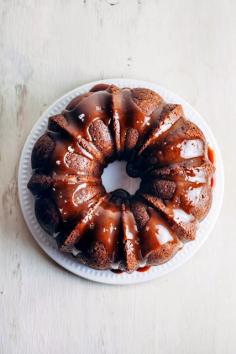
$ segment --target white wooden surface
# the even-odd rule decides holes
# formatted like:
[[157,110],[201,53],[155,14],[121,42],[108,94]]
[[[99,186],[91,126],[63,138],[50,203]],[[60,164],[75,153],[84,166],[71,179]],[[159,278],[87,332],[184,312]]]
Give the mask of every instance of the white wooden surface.
[[[0,220],[0,354],[80,353],[84,354],[115,353],[200,354],[204,353],[231,354],[236,352],[236,287],[235,276],[236,262],[235,205],[236,191],[235,187],[236,173],[235,163],[236,91],[236,2],[231,0],[38,0],[0,0],[0,195],[1,199]],[[225,165],[226,179],[225,199],[221,216],[209,240],[192,260],[176,272],[161,279],[137,286],[117,287],[95,284],[76,277],[60,268],[46,257],[32,239],[22,219],[17,198],[16,177],[20,152],[29,131],[43,110],[57,98],[67,91],[85,82],[111,77],[128,77],[155,81],[181,95],[200,111],[212,128],[221,146]]]

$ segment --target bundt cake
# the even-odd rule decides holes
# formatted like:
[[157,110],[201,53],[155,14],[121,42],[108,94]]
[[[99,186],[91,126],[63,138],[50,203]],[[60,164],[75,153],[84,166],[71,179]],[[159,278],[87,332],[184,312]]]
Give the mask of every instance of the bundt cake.
[[[159,265],[169,260],[179,250],[183,247],[184,242],[195,240],[197,223],[206,216],[211,205],[212,191],[211,181],[214,171],[213,161],[209,158],[207,142],[201,130],[193,123],[185,118],[181,105],[166,103],[156,92],[142,88],[119,88],[113,85],[98,84],[87,93],[74,98],[61,113],[49,118],[47,132],[35,143],[32,153],[32,164],[33,174],[27,186],[35,197],[35,211],[38,222],[45,231],[54,237],[60,250],[71,254],[80,262],[96,269],[107,269],[130,272],[149,266]],[[127,175],[141,178],[140,187],[134,196],[121,189],[107,193],[102,183],[101,176],[105,167],[115,160],[127,160]]]

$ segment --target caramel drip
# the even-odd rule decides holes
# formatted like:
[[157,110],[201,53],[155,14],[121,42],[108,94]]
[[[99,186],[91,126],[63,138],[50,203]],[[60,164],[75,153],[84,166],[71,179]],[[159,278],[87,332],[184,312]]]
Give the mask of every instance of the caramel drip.
[[[148,271],[151,267],[152,266],[143,266],[145,267],[140,267],[135,271],[140,272],[144,272]],[[112,272],[116,274],[122,274],[123,272],[122,270],[118,269],[111,269],[111,273]]]
[[69,124],[73,127],[76,132],[77,138],[83,137],[87,140],[92,142],[92,138],[89,132],[89,128],[92,123],[96,120],[100,119],[108,126],[110,122],[112,114],[111,111],[111,94],[106,91],[98,91],[87,97],[78,103],[73,110],[63,112],[65,115]]
[[81,214],[82,215],[78,214],[78,219],[77,217],[76,222],[72,230],[69,227],[69,233],[67,229],[66,228],[66,232],[62,232],[62,235],[59,237],[63,240],[62,241],[60,245],[60,249],[65,252],[72,252],[73,247],[77,244],[84,235],[90,224],[90,221],[93,220],[94,215],[97,209],[101,204],[103,201],[107,199],[107,196],[95,196],[97,197],[91,199],[91,204],[90,202],[85,205],[82,210]]
[[180,181],[177,185],[176,191],[174,196],[171,202],[167,201],[166,204],[167,206],[171,205],[172,208],[179,208],[184,210],[187,214],[191,214],[195,216],[199,216],[197,215],[198,213],[199,205],[203,206],[205,197],[207,202],[208,202],[207,197],[208,192],[205,184],[189,183],[180,183]]
[[142,261],[142,257],[140,251],[139,240],[139,236],[137,227],[134,216],[130,209],[128,205],[123,205],[122,217],[123,233],[123,239],[125,263],[125,269],[128,271],[132,271],[138,268],[139,265]]
[[141,267],[136,270],[139,272],[144,272],[148,271],[151,267],[152,266],[143,266],[145,267]]
[[85,206],[89,207],[90,204],[93,204],[92,198],[94,198],[98,195],[102,195],[104,192],[104,188],[100,185],[96,183],[88,182],[76,182],[71,178],[66,181],[63,181],[59,179],[53,181],[51,194],[60,212],[63,221],[66,222],[79,216],[80,213],[84,210]]
[[215,159],[214,152],[212,148],[208,146],[208,157],[212,164],[214,165],[215,161]]
[[68,167],[65,163],[65,157],[69,152],[69,150],[74,153],[78,153],[78,150],[76,144],[72,139],[65,136],[58,134],[53,133],[55,134],[50,133],[55,143],[55,148],[51,157],[51,160],[49,165],[50,167],[50,173],[53,174],[65,175],[69,173],[77,173],[77,170],[73,169],[68,171]]
[[[156,124],[157,115],[160,113],[161,109],[157,109],[155,113],[150,115],[144,113],[137,105],[134,101],[132,97],[132,93],[130,89],[121,89],[123,90],[116,91],[113,95],[113,116],[115,123],[115,130],[119,130],[120,134],[115,138],[120,140],[117,142],[118,150],[125,151],[126,143],[128,146],[129,142],[126,142],[127,134],[128,130],[131,129],[137,131],[139,136],[143,135],[149,130]],[[117,124],[119,124],[119,128],[117,128]]]
[[170,206],[172,208],[179,208],[183,209],[186,213],[191,214],[200,219],[205,215],[208,210],[209,200],[210,195],[209,190],[211,183],[212,177],[214,170],[213,166],[207,161],[200,166],[196,167],[184,167],[178,166],[159,169],[159,176],[157,173],[157,177],[167,179],[175,182],[176,189],[173,198],[171,198],[171,201],[166,201],[166,205]]
[[52,154],[51,158],[50,169],[49,173],[53,176],[61,175],[66,176],[73,174],[79,176],[89,176],[100,177],[102,171],[102,167],[85,151],[76,143],[74,139],[67,137],[63,135],[53,133],[55,134],[51,134],[55,143],[55,148]]
[[164,139],[167,135],[167,133],[171,133],[174,129],[174,131],[184,122],[183,117],[183,113],[181,105],[174,105],[164,104],[160,106],[159,110],[154,111],[152,115],[152,119],[154,119],[156,127],[152,131],[149,135],[139,151],[138,154],[141,155],[144,151],[149,146],[157,143]]
[[140,196],[145,199],[146,202],[163,216],[170,227],[176,234],[181,241],[189,241],[195,239],[196,233],[196,223],[197,219],[191,214],[186,213],[185,211],[179,208],[174,208],[172,204],[170,203],[167,205],[160,199],[154,196],[144,193],[140,193]]
[[78,249],[83,249],[83,241],[85,241],[87,246],[95,242],[103,245],[105,248],[111,263],[115,262],[116,255],[118,250],[119,238],[121,231],[121,210],[120,205],[117,205],[106,198],[96,209],[91,219],[90,218],[89,226],[87,230],[82,239],[81,244],[80,243],[77,245]]
[[179,240],[169,226],[159,214],[151,208],[150,213],[150,218],[144,228],[140,233],[140,237],[141,247],[142,256],[147,259],[151,252],[159,251],[166,243],[174,244],[179,244]]
[[165,141],[160,144],[155,145],[146,150],[143,156],[143,160],[142,161],[146,160],[146,165],[154,165],[163,166],[171,164],[181,163],[188,160],[205,156],[205,148],[203,140],[193,138],[191,139],[186,139],[183,137],[178,137],[176,136],[174,140],[169,142]]
[[[210,147],[208,145],[207,155],[210,162],[211,162],[214,167],[215,164],[215,155],[214,150]],[[211,177],[210,183],[211,187],[212,188],[213,188],[215,184],[215,180],[214,177]]]

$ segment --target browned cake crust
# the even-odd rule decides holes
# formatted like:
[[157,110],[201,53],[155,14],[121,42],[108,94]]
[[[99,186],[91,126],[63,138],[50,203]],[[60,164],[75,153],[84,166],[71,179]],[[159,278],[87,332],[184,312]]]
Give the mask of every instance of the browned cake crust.
[[[145,88],[123,89],[107,84],[98,84],[87,93],[74,98],[61,113],[49,118],[47,132],[35,143],[32,153],[32,165],[33,173],[27,186],[35,197],[35,211],[37,219],[44,230],[55,237],[60,250],[71,254],[84,264],[97,269],[117,269],[131,273],[141,267],[158,265],[167,261],[175,255],[185,242],[195,239],[197,225],[207,214],[211,205],[212,193],[211,180],[214,173],[214,167],[208,156],[208,147],[204,135],[196,125],[185,118],[181,105],[167,103],[155,92]],[[120,189],[107,194],[102,184],[101,177],[105,165],[117,159],[127,160],[127,173],[131,176],[140,176],[142,180],[139,190],[132,196]]]
[[163,99],[158,94],[153,91],[148,89],[139,88],[135,88],[131,90],[132,99],[139,108],[145,115],[150,116],[156,108],[163,105]]

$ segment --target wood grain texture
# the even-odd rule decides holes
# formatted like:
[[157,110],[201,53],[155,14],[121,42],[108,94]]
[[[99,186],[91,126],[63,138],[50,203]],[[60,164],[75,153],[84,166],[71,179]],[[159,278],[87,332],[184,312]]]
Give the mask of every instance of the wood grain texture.
[[[153,353],[164,354],[235,354],[236,336],[236,287],[234,271],[236,267],[235,206],[236,190],[235,145],[236,111],[236,2],[232,0],[68,0],[0,0],[0,241],[0,354],[78,353],[87,354]],[[33,240],[25,225],[19,208],[16,179],[19,157],[24,142],[31,128],[45,108],[61,95],[79,85],[90,81],[111,77],[129,77],[157,82],[183,96],[201,112],[214,131],[223,152],[226,176],[226,186],[224,206],[217,224],[208,241],[195,257],[179,270],[161,279],[142,285],[118,287],[102,285],[83,280],[61,269],[46,257]]]

